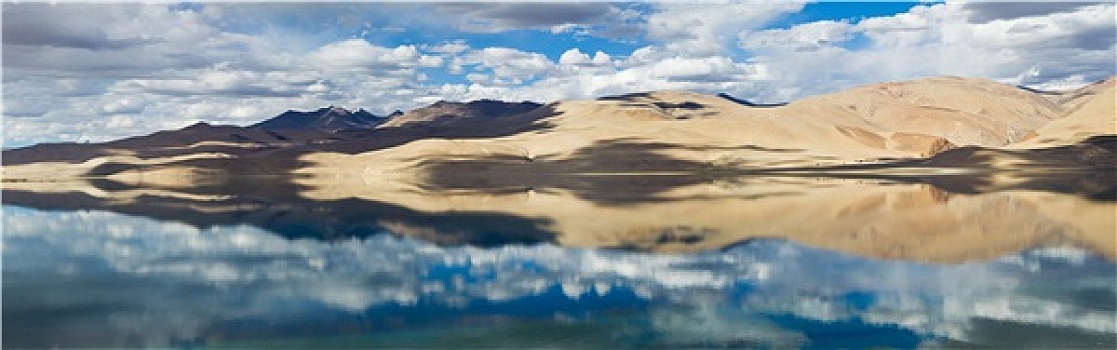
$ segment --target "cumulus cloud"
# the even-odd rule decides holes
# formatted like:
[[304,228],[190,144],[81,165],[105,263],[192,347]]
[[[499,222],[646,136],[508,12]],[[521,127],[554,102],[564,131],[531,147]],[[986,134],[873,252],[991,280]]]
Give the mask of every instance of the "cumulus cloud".
[[548,73],[555,67],[554,63],[544,55],[537,53],[522,51],[517,49],[502,47],[489,47],[470,52],[462,57],[462,64],[473,65],[491,70],[493,77],[504,83],[511,84],[521,84],[528,80],[536,78]]
[[601,51],[597,51],[592,58],[587,54],[582,52],[577,48],[573,48],[566,51],[561,55],[558,63],[567,66],[601,66],[611,64],[612,60],[611,56]]

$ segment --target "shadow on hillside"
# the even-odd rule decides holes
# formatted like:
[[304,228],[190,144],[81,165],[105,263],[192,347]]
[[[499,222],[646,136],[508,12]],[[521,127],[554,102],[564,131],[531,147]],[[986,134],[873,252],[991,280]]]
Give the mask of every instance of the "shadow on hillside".
[[673,102],[658,101],[653,98],[650,93],[632,93],[623,95],[602,97],[597,99],[599,101],[612,101],[621,102],[619,105],[623,107],[636,107],[656,109],[667,112],[673,119],[680,120],[690,119],[694,117],[706,117],[718,114],[717,112],[709,110],[707,105],[693,101]]
[[965,147],[948,150],[922,162],[923,166],[950,167],[982,167],[993,168],[997,167],[996,160],[1000,159],[1010,161],[1012,170],[1043,170],[1048,169],[1071,168],[1117,169],[1117,135],[1100,135],[1088,138],[1076,144],[1044,148],[1028,149],[985,149],[977,147]]
[[393,147],[421,139],[435,138],[456,139],[478,139],[502,137],[531,132],[542,133],[553,129],[554,125],[546,119],[562,114],[551,106],[545,105],[529,112],[512,116],[481,121],[471,119],[456,123],[448,120],[435,123],[415,123],[405,124],[398,127],[343,131],[337,134],[345,141],[321,145],[309,151],[321,151],[354,154]]
[[[395,127],[344,131],[332,134],[317,133],[316,139],[303,133],[296,144],[290,139],[284,140],[290,144],[282,147],[270,146],[262,141],[259,147],[207,146],[203,149],[197,148],[174,148],[160,147],[141,150],[140,155],[168,157],[196,154],[202,151],[228,153],[232,157],[192,159],[170,162],[156,166],[108,162],[97,166],[87,172],[87,176],[103,176],[131,171],[149,171],[164,167],[181,167],[193,169],[194,175],[217,177],[258,175],[274,176],[291,174],[295,169],[312,165],[299,160],[301,156],[309,153],[328,152],[356,154],[399,146],[416,140],[433,138],[456,139],[479,139],[500,137],[531,132],[544,133],[555,126],[545,119],[559,115],[551,106],[542,106],[528,113],[502,118],[481,121],[469,120],[469,124],[448,122],[432,124],[415,123]],[[236,131],[228,135],[210,135],[210,139],[236,138],[243,139],[248,131],[259,138],[261,133],[275,137],[287,138],[273,131],[224,127],[209,127],[214,130]]]

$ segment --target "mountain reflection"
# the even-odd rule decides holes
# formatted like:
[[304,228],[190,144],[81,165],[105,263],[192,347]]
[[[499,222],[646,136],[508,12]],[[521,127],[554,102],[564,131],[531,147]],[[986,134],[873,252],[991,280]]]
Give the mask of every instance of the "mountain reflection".
[[237,347],[461,346],[568,347],[708,347],[712,346],[913,347],[922,345],[1033,346],[1111,346],[1117,341],[1115,265],[1080,248],[1068,247],[1029,249],[982,262],[943,266],[863,258],[779,240],[759,239],[720,250],[684,255],[561,247],[553,245],[441,246],[410,238],[384,234],[326,242],[310,239],[291,240],[250,225],[214,225],[204,228],[183,223],[130,216],[100,210],[50,211],[4,206],[3,337],[8,347],[228,346]]
[[119,182],[103,179],[74,184],[7,183],[3,193],[3,203],[42,210],[101,210],[185,224],[202,229],[218,226],[251,225],[290,239],[306,238],[333,241],[391,233],[438,244],[495,247],[500,245],[550,243],[572,247],[590,247],[674,253],[719,250],[756,239],[782,239],[817,248],[834,250],[865,257],[941,263],[983,261],[1039,247],[1076,247],[1112,260],[1117,258],[1115,231],[1117,203],[1109,199],[1114,190],[1113,173],[1089,173],[1078,176],[941,175],[916,177],[855,174],[752,176],[721,178],[692,175],[552,175],[526,187],[510,181],[492,189],[463,181],[431,188],[430,179],[393,179],[389,177],[219,178],[179,185]]

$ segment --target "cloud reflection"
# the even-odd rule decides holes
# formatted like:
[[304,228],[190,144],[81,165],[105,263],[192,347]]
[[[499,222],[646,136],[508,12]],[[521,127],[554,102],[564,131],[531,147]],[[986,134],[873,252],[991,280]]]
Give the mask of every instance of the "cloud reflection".
[[[1115,266],[1076,247],[1044,248],[985,262],[946,266],[858,258],[781,241],[760,240],[719,251],[688,255],[664,255],[552,246],[445,247],[388,234],[337,242],[286,239],[251,226],[216,226],[207,229],[99,211],[47,212],[5,205],[3,217],[4,339],[11,346],[166,346],[194,342],[215,344],[232,340],[289,336],[282,330],[305,322],[339,327],[315,330],[317,336],[354,332],[372,334],[397,326],[378,323],[355,330],[340,326],[355,315],[368,318],[419,317],[465,325],[504,316],[606,327],[607,319],[619,317],[624,325],[602,336],[614,342],[634,341],[663,346],[778,346],[835,345],[819,335],[831,329],[856,329],[868,332],[867,345],[905,346],[907,340],[948,346],[957,342],[996,346],[1012,340],[996,333],[1014,329],[1074,335],[1070,338],[1111,344],[1117,340]],[[630,310],[620,317],[607,310]]]

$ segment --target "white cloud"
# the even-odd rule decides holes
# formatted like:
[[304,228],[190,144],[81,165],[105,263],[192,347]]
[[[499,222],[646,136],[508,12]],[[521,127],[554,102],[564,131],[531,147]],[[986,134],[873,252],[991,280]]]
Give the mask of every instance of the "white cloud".
[[364,40],[358,39],[351,39],[326,45],[310,53],[307,57],[313,64],[328,68],[350,69],[354,68],[363,69],[374,69],[381,68],[394,69],[416,67],[432,67],[441,65],[442,61],[440,57],[422,55],[414,45],[404,45],[393,48],[375,46]]
[[428,51],[437,53],[448,54],[458,54],[470,49],[470,46],[462,40],[454,41],[433,46],[428,49]]
[[729,58],[720,56],[713,56],[705,58],[672,58],[663,60],[652,65],[649,73],[653,77],[664,78],[668,80],[675,80],[695,82],[712,81],[735,81],[740,79],[738,75],[741,71],[737,65]]
[[749,3],[738,1],[732,1],[724,3],[708,3],[698,4],[674,3],[658,4],[658,11],[647,17],[647,32],[650,37],[664,42],[667,49],[680,54],[693,55],[719,54],[732,45],[736,33],[744,30],[757,28],[773,21],[783,15],[795,12],[802,8],[803,4],[799,2]]
[[744,31],[739,34],[740,46],[745,49],[762,51],[778,49],[796,51],[810,51],[846,42],[852,38],[853,28],[847,21],[816,21],[797,26],[792,29],[774,29],[759,31]]
[[469,52],[463,56],[463,64],[472,64],[491,69],[494,77],[507,79],[503,81],[515,84],[520,84],[528,80],[541,76],[550,72],[555,68],[555,64],[542,54],[523,51],[511,48],[501,47],[490,47]]
[[597,51],[592,58],[587,54],[583,53],[577,48],[573,48],[566,51],[561,55],[558,64],[566,66],[603,66],[612,64],[612,57],[609,55],[601,51]]
[[578,48],[573,48],[566,51],[562,54],[560,58],[559,63],[563,65],[583,65],[592,62],[590,56],[581,52]]

